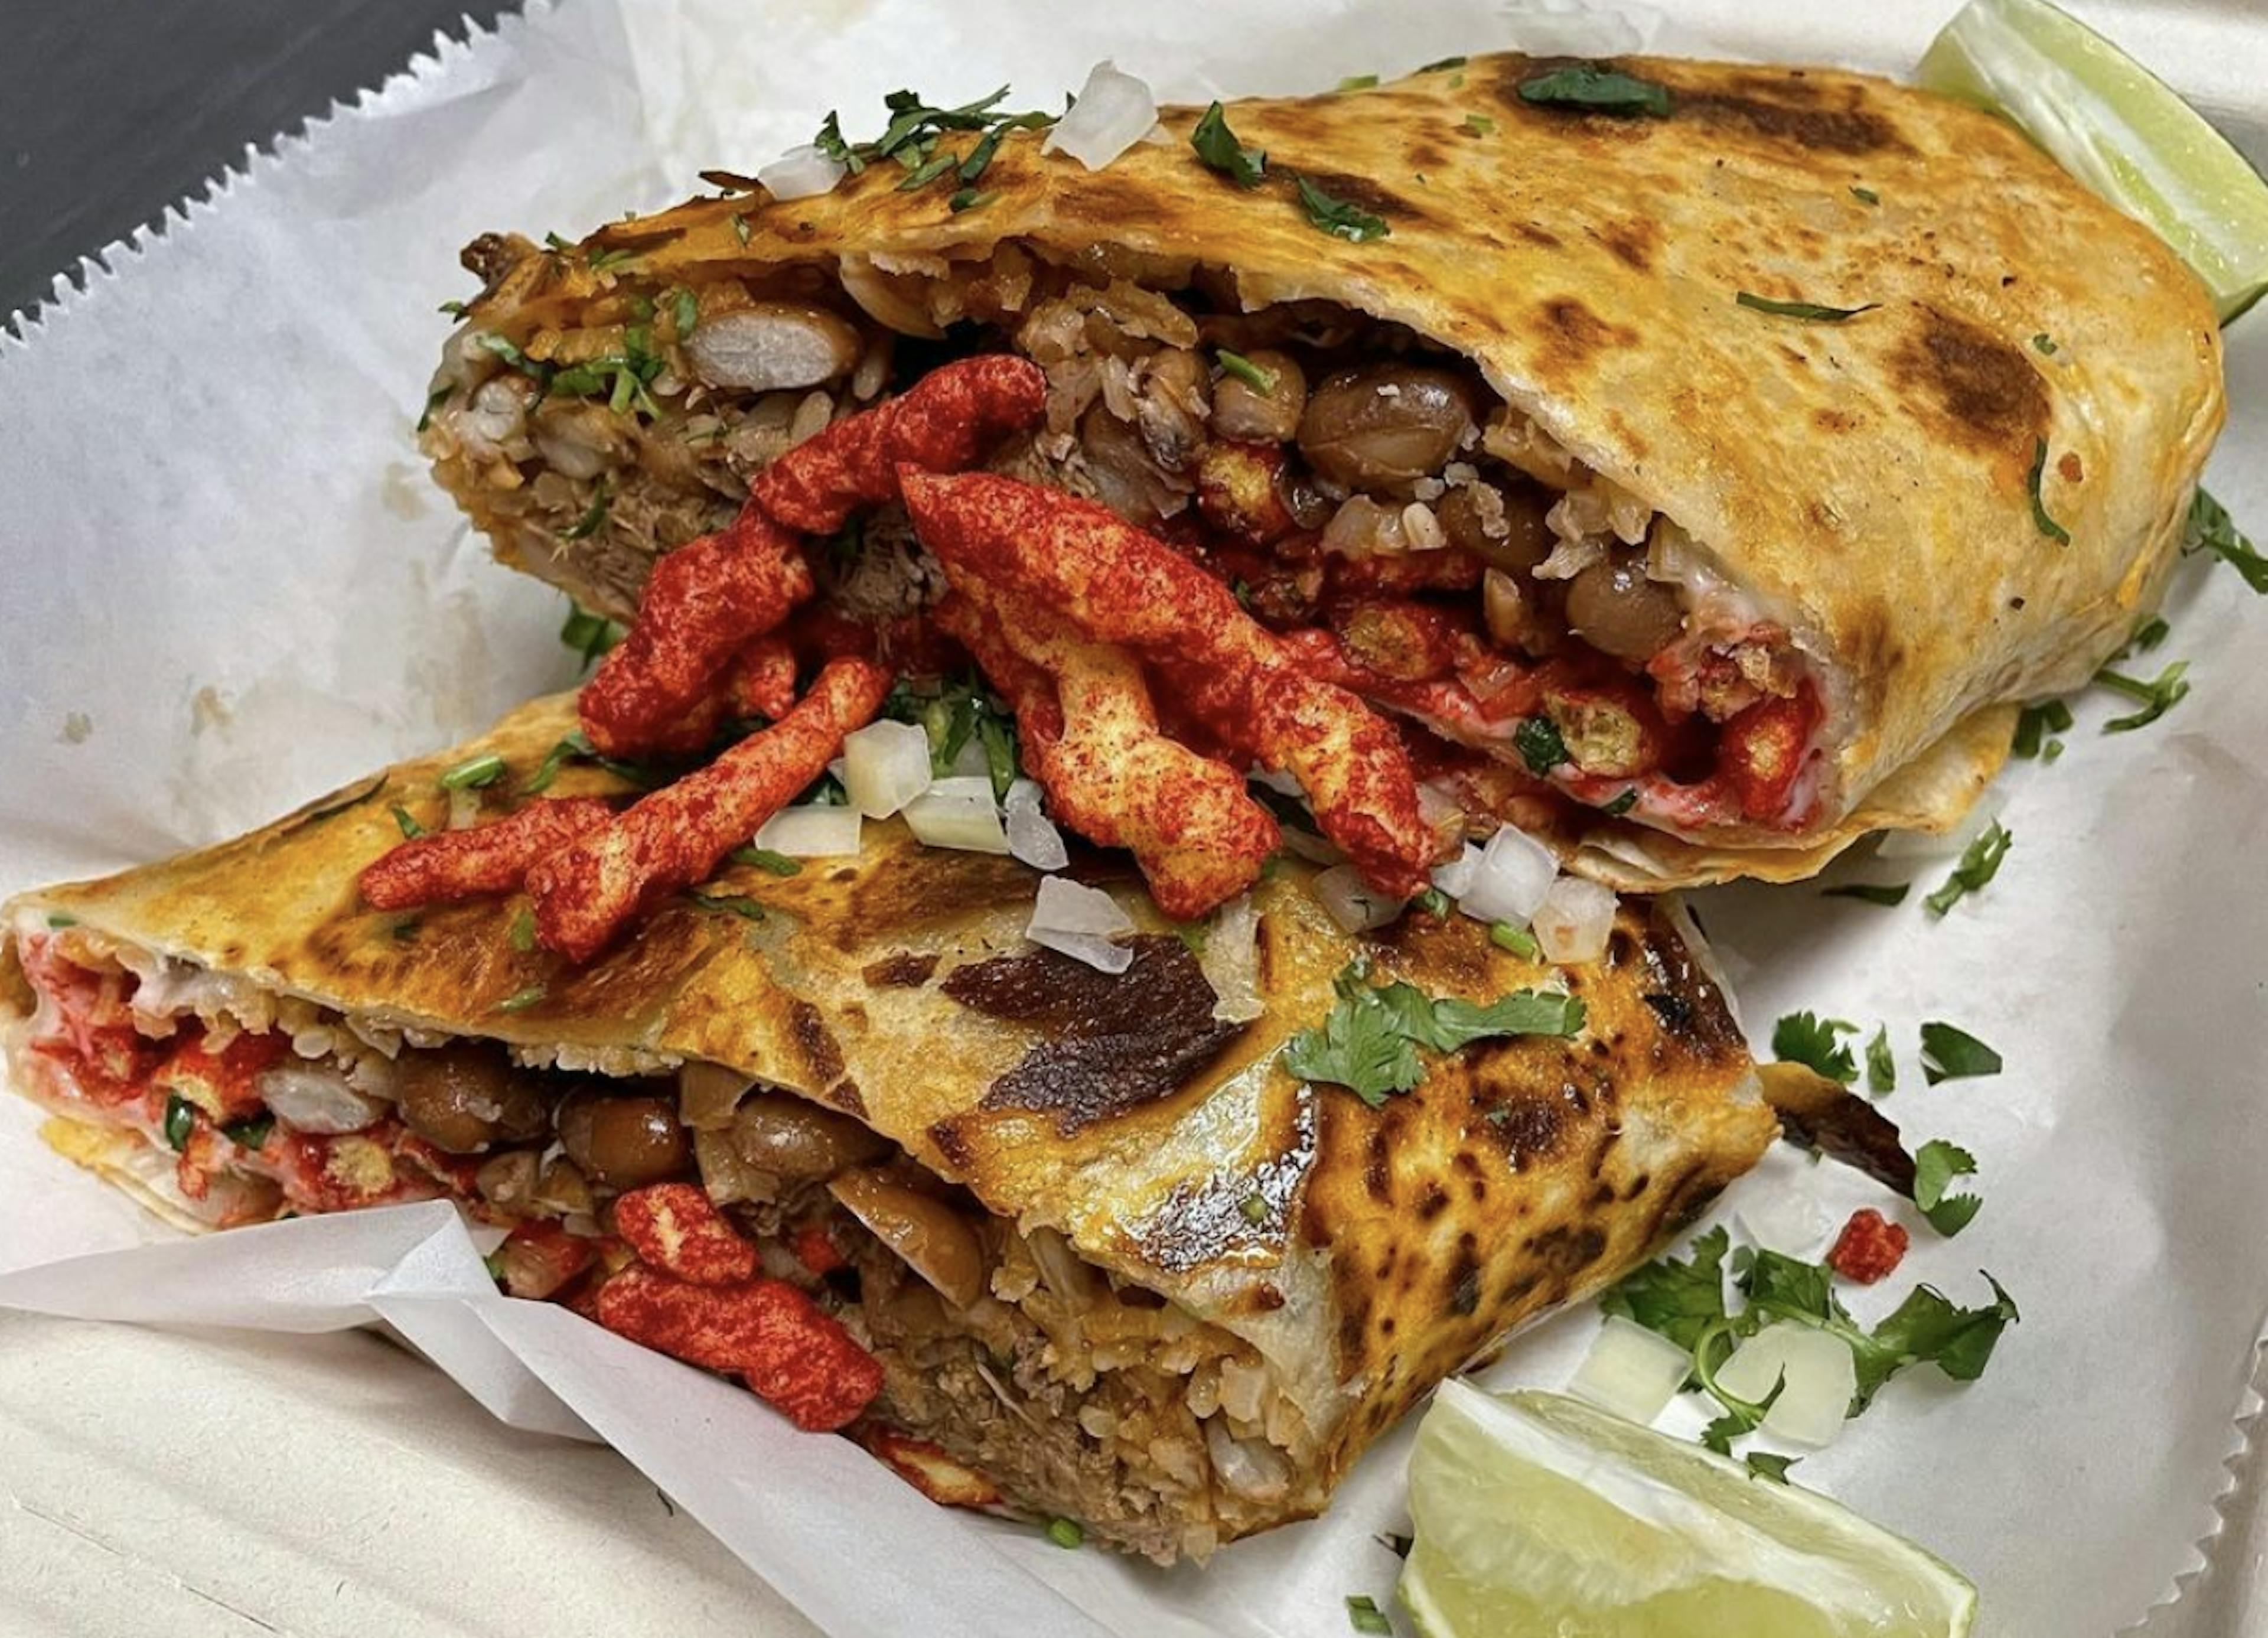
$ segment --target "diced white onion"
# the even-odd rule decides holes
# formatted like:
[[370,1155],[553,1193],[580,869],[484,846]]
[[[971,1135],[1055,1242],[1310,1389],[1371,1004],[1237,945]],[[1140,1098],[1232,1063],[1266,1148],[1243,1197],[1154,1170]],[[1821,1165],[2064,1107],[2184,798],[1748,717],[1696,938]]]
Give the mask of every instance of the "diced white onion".
[[1568,1388],[1569,1393],[1641,1425],[1652,1423],[1670,1401],[1692,1369],[1690,1351],[1622,1316],[1609,1316]]
[[1119,935],[1134,931],[1135,923],[1108,893],[1055,875],[1041,882],[1027,934],[1033,941],[1112,974],[1123,973],[1131,965],[1133,951],[1115,940]]
[[971,734],[956,753],[948,771],[950,777],[983,776],[989,778],[990,762],[988,753],[980,735]]
[[1609,889],[1580,877],[1562,876],[1554,882],[1532,921],[1532,929],[1545,958],[1556,963],[1586,963],[1600,960],[1605,954],[1616,909],[1616,897]]
[[1259,990],[1258,913],[1248,893],[1236,898],[1217,911],[1210,922],[1200,964],[1218,999],[1211,1015],[1219,1022],[1243,1022],[1258,1018],[1264,1008]]
[[863,819],[858,808],[843,804],[814,805],[784,808],[757,831],[753,845],[792,858],[853,857],[861,852]]
[[478,790],[466,787],[453,789],[448,793],[446,828],[453,831],[467,830],[475,826],[480,822],[481,801]]
[[1353,866],[1342,865],[1325,870],[1316,876],[1313,885],[1316,896],[1334,921],[1346,933],[1358,933],[1389,924],[1402,912],[1404,902],[1370,889]]
[[1484,848],[1465,892],[1455,896],[1464,914],[1486,922],[1507,922],[1524,927],[1543,903],[1557,871],[1557,859],[1540,843],[1508,824],[1497,830]]
[[1431,873],[1433,886],[1452,900],[1462,900],[1473,885],[1483,858],[1482,848],[1468,841],[1456,860],[1438,867]]
[[1062,869],[1068,864],[1067,847],[1060,832],[1041,809],[1039,786],[1028,779],[1018,779],[1012,784],[1005,802],[1005,828],[1011,855],[1031,867],[1048,872]]
[[993,786],[989,775],[951,774],[932,781],[925,793],[947,800],[994,801]]
[[776,200],[787,201],[823,195],[832,190],[847,173],[845,165],[821,151],[815,145],[804,144],[791,149],[756,173],[756,180]]
[[1733,1397],[1760,1403],[1785,1376],[1785,1385],[1763,1422],[1764,1429],[1789,1442],[1816,1449],[1825,1447],[1839,1436],[1856,1391],[1855,1361],[1847,1344],[1830,1332],[1791,1320],[1771,1324],[1739,1347],[1715,1375],[1719,1385]]
[[1255,769],[1248,777],[1250,782],[1260,785],[1276,793],[1304,802],[1306,799],[1304,788],[1293,775],[1284,770]]
[[1321,836],[1295,825],[1286,824],[1282,828],[1281,836],[1285,849],[1303,860],[1323,866],[1339,866],[1344,861],[1345,855],[1342,850]]
[[980,797],[924,793],[904,807],[903,816],[914,834],[924,845],[1005,855],[1010,852],[1008,839],[989,792]]
[[1752,1199],[1744,1199],[1735,1214],[1749,1237],[1768,1249],[1809,1260],[1821,1249],[1835,1224],[1816,1201],[1784,1187],[1757,1192]]
[[253,1087],[276,1118],[285,1125],[309,1133],[335,1135],[360,1132],[373,1125],[381,1111],[379,1103],[353,1090],[336,1070],[308,1065],[279,1065],[258,1074]]
[[929,788],[932,781],[930,745],[926,733],[917,725],[886,720],[873,722],[849,734],[844,740],[842,778],[850,806],[869,818],[882,819],[895,814]]
[[1157,106],[1151,87],[1138,77],[1123,73],[1108,60],[1095,64],[1072,107],[1051,129],[1042,152],[1065,151],[1092,171],[1102,169],[1149,134],[1157,123]]

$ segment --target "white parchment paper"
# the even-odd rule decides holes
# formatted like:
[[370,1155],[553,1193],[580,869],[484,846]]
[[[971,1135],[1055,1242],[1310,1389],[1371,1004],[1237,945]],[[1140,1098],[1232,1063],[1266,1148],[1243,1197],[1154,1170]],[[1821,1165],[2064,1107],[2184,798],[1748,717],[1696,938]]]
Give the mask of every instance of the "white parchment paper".
[[[701,166],[755,166],[840,105],[853,129],[897,85],[964,99],[1012,79],[1019,104],[1045,105],[1105,55],[1177,98],[1304,88],[1503,45],[1631,47],[1907,69],[1950,4],[1837,8],[1716,0],[1577,18],[1567,5],[1152,3],[1138,10],[958,4],[573,0],[438,55],[234,176],[0,341],[0,891],[139,861],[240,830],[373,766],[474,731],[509,704],[571,676],[554,639],[562,600],[491,565],[421,472],[409,430],[446,325],[433,304],[467,291],[455,248],[482,228],[569,231],[692,191]],[[1753,1033],[1796,1007],[1891,1028],[1903,1087],[1885,1105],[1913,1140],[1951,1138],[1979,1155],[1985,1210],[1955,1243],[1926,1233],[1892,1289],[1853,1302],[1869,1318],[1920,1276],[1973,1302],[1989,1267],[2024,1310],[1983,1383],[1963,1389],[1917,1371],[1798,1476],[1959,1562],[1984,1589],[1987,1633],[2065,1638],[2128,1627],[2191,1582],[2217,1531],[2268,1296],[2268,905],[2254,863],[2268,842],[2268,608],[2201,562],[2176,582],[2169,641],[2141,666],[2189,658],[2195,694],[2140,734],[2102,737],[2113,702],[2088,699],[2060,763],[2014,769],[2000,793],[2017,845],[1991,890],[1934,924],[1917,902],[1951,861],[1852,861],[1830,878],[1921,881],[1896,911],[1785,889],[1703,895],[1697,906],[1735,968]],[[748,1395],[620,1342],[561,1310],[497,1297],[450,1207],[423,1206],[177,1243],[36,1144],[24,1108],[0,1103],[0,1305],[91,1317],[313,1331],[384,1321],[514,1426],[610,1442],[831,1634],[1299,1634],[1343,1630],[1344,1594],[1390,1588],[1406,1428],[1356,1472],[1329,1518],[1229,1549],[1208,1569],[1160,1573],[930,1507],[844,1442],[795,1435]],[[2257,158],[2268,151],[2250,6],[2165,1],[2080,6],[2213,111]],[[2232,333],[2233,422],[2212,482],[2241,519],[2268,533],[2268,317]],[[1750,1232],[1808,1254],[1799,1200],[1824,1225],[1881,1197],[1861,1179],[1780,1153],[1726,1203]],[[2259,1602],[2250,1546],[2150,1629],[2223,1634]],[[1925,1018],[1959,1023],[2004,1052],[2001,1077],[1922,1087],[1915,1032]],[[1585,1310],[1529,1332],[1490,1380],[1562,1384],[1596,1324]]]

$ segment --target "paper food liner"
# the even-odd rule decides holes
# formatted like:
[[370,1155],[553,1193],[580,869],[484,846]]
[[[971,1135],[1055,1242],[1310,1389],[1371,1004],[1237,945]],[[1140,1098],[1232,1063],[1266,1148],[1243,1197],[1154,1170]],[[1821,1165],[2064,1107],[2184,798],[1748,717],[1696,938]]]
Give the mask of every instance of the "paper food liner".
[[[1046,106],[1106,55],[1176,99],[1306,88],[1486,48],[1656,49],[1909,69],[1949,4],[1825,9],[1727,0],[1595,18],[1563,4],[1243,4],[1159,0],[1137,11],[1010,6],[575,0],[437,52],[113,251],[0,344],[5,546],[0,890],[116,867],[234,834],[371,768],[471,733],[513,702],[569,681],[556,594],[495,568],[423,474],[409,429],[446,326],[433,304],[469,291],[454,251],[480,230],[569,231],[695,191],[701,166],[754,167],[840,107],[855,132],[899,85],[959,100],[1012,80],[1018,105]],[[1913,1142],[1949,1138],[1980,1157],[1984,1213],[1953,1243],[1923,1233],[1898,1278],[1851,1304],[1872,1320],[1917,1278],[1977,1302],[1989,1268],[2023,1309],[1982,1382],[1962,1387],[1915,1369],[1795,1476],[1957,1562],[1982,1585],[1988,1632],[2063,1638],[2127,1627],[2186,1588],[2151,1631],[2223,1632],[2259,1606],[2255,1550],[2196,1585],[2233,1484],[2239,1546],[2265,1535],[2242,1430],[2268,1285],[2268,1120],[2261,1119],[2268,836],[2268,609],[2202,560],[2176,580],[2170,639],[2144,666],[2189,658],[2196,692],[2150,728],[2105,738],[2112,702],[2088,698],[2059,763],[2015,766],[2000,792],[2016,845],[1992,887],[1936,922],[1918,904],[1951,860],[1846,862],[1834,878],[1919,881],[1901,910],[1822,899],[1808,886],[1696,896],[1735,974],[1753,1033],[1796,1007],[1891,1029],[1902,1088],[1884,1105]],[[1050,1546],[1033,1530],[935,1509],[845,1441],[798,1435],[748,1394],[611,1337],[562,1310],[498,1297],[451,1206],[438,1203],[179,1241],[38,1145],[27,1108],[0,1114],[1,1304],[84,1317],[310,1332],[382,1321],[513,1426],[608,1441],[829,1633],[1279,1635],[1342,1630],[1347,1593],[1388,1597],[1398,1565],[1374,1535],[1401,1524],[1407,1424],[1362,1464],[1329,1514],[1171,1572]],[[2243,69],[2257,24],[2228,3],[2081,7],[2207,106],[2256,157],[2268,151],[2268,102]],[[1780,1150],[1724,1205],[1753,1237],[1809,1256],[1874,1185]],[[2233,423],[2211,477],[2239,520],[2268,526],[2268,319],[2257,313],[2231,334]],[[1597,1324],[1587,1307],[1529,1332],[1486,1381],[1562,1385]],[[1999,1077],[1923,1087],[1915,1033],[1926,1018],[1969,1028],[2006,1055]]]

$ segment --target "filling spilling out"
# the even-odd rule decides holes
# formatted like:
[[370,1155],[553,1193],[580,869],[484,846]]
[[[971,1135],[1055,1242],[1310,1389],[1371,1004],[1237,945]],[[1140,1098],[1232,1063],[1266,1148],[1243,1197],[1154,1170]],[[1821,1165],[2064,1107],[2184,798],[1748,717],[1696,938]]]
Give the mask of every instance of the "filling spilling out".
[[[1098,501],[1208,567],[1314,672],[1395,714],[1420,774],[1453,792],[1467,814],[1563,835],[1595,809],[1671,828],[1800,831],[1820,809],[1823,764],[1815,745],[1826,709],[1811,660],[1676,524],[1596,472],[1494,393],[1469,362],[1402,327],[1319,299],[1251,303],[1229,270],[1101,247],[1064,262],[1011,242],[978,259],[843,257],[838,264],[705,271],[696,284],[659,285],[627,269],[567,325],[505,337],[475,314],[451,342],[429,410],[425,441],[441,478],[505,549],[610,612],[628,617],[655,557],[729,521],[755,473],[795,445],[957,358],[1011,350],[1041,365],[1049,383],[1044,424],[997,452],[992,469]],[[916,629],[946,583],[896,508],[885,508],[814,555],[825,611]],[[554,255],[517,238],[480,240],[466,259],[492,285],[525,256]],[[951,652],[932,632],[909,653]]]
[[[736,1375],[703,1333],[730,1332],[741,1295],[760,1286],[824,1316],[834,1347],[799,1345],[774,1370],[876,1373],[880,1383],[844,1402],[838,1383],[796,1382],[777,1395],[759,1371],[743,1378],[792,1413],[814,1399],[844,1407],[828,1418],[936,1501],[1028,1514],[1072,1516],[1101,1539],[1162,1561],[1204,1555],[1235,1537],[1315,1509],[1299,1465],[1314,1446],[1306,1421],[1251,1345],[1078,1257],[1054,1229],[1007,1223],[850,1117],[708,1066],[606,1065],[609,1074],[517,1058],[495,1041],[435,1036],[338,1012],[42,923],[17,929],[12,1005],[25,1015],[9,1048],[21,1082],[63,1124],[55,1140],[76,1158],[125,1175],[144,1195],[214,1228],[431,1199],[452,1199],[499,1238],[489,1265],[508,1295],[562,1302],[639,1341]],[[644,1263],[624,1204],[667,1193],[690,1184],[714,1207],[754,1271],[747,1279],[686,1289]],[[619,1296],[659,1283],[686,1297],[697,1324],[656,1330]]]

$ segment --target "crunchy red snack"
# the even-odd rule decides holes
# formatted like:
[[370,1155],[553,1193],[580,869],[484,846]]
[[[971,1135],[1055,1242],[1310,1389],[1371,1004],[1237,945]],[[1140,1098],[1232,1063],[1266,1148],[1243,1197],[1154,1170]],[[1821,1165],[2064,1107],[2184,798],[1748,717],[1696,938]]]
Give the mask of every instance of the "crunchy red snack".
[[556,1295],[591,1266],[597,1254],[591,1241],[569,1233],[557,1223],[544,1219],[519,1222],[491,1259],[491,1266],[508,1295],[532,1300],[546,1300]]
[[865,1449],[933,1503],[980,1509],[998,1505],[1005,1498],[990,1479],[958,1461],[938,1444],[888,1428],[873,1427],[860,1430],[858,1437]]
[[835,1431],[855,1420],[882,1391],[882,1367],[843,1326],[793,1287],[765,1277],[731,1286],[696,1286],[636,1265],[608,1279],[597,1295],[598,1323],[630,1339],[704,1369],[740,1376],[750,1388],[807,1431]]
[[803,700],[774,725],[739,742],[709,765],[644,798],[604,826],[541,858],[527,873],[540,942],[578,963],[597,955],[630,920],[666,896],[708,878],[728,850],[748,840],[762,823],[821,774],[848,733],[871,720],[887,693],[892,675],[873,661],[848,657],[827,664]]
[[234,1122],[260,1113],[265,1103],[255,1086],[256,1076],[290,1053],[289,1037],[276,1032],[239,1032],[218,1053],[210,1051],[206,1036],[199,1033],[182,1042],[151,1078],[157,1093],[180,1096],[218,1123]]
[[848,1261],[827,1228],[821,1223],[806,1223],[795,1232],[792,1244],[793,1254],[805,1269],[814,1276],[822,1277],[849,1265]]
[[1196,476],[1199,508],[1206,521],[1215,528],[1248,544],[1263,546],[1294,532],[1297,526],[1275,486],[1285,461],[1283,446],[1219,439],[1205,444],[1199,455]]
[[[1026,763],[1047,791],[1057,817],[1090,840],[1133,851],[1161,911],[1174,919],[1198,919],[1250,886],[1281,841],[1279,827],[1235,771],[1163,734],[1140,668],[1123,649],[1082,640],[1067,623],[1045,608],[996,598],[979,577],[965,577],[960,592],[964,611],[950,617],[957,627],[982,622],[993,635],[987,650],[1004,646],[1052,682],[1054,699],[1019,709]],[[1032,698],[1033,680],[1019,672],[1007,682],[994,681],[1012,701]]]
[[1874,1284],[1896,1270],[1910,1246],[1910,1234],[1904,1227],[1889,1221],[1873,1208],[1863,1208],[1852,1214],[1826,1259],[1837,1273],[1859,1284]]
[[707,1286],[734,1284],[753,1278],[760,1266],[757,1250],[723,1214],[702,1187],[689,1183],[659,1184],[622,1194],[615,1204],[615,1228],[644,1261],[690,1283]]
[[1623,675],[1572,674],[1560,662],[1552,662],[1539,677],[1544,710],[1559,731],[1573,769],[1585,777],[1625,778],[1643,777],[1660,767],[1668,749],[1668,732],[1649,693],[1634,681]]
[[1180,703],[1230,744],[1299,778],[1322,829],[1377,890],[1407,897],[1424,889],[1435,841],[1419,815],[1415,779],[1393,730],[1351,692],[1308,675],[1278,640],[1244,614],[1229,590],[1175,550],[1091,502],[990,473],[940,476],[908,470],[900,475],[902,493],[921,539],[953,574],[973,575],[1005,595],[1057,610],[1089,639],[1130,649],[1172,683]]
[[732,708],[740,716],[777,720],[792,709],[796,698],[797,665],[795,654],[784,638],[775,634],[758,638],[742,648],[731,663],[728,689]]
[[1448,676],[1461,657],[1462,629],[1445,609],[1412,601],[1373,597],[1354,600],[1336,609],[1332,622],[1351,660],[1372,675],[1397,682],[1417,684]]
[[1786,812],[1790,793],[1802,768],[1806,749],[1821,715],[1816,692],[1808,686],[1793,697],[1764,699],[1745,709],[1726,725],[1722,734],[1720,764],[1746,818],[1761,823],[1781,823],[1800,818]]
[[815,587],[796,536],[750,505],[724,530],[694,540],[661,557],[646,586],[636,622],[582,691],[578,712],[593,746],[612,756],[687,748],[688,721],[713,693],[718,678],[750,639],[771,631]]
[[961,359],[933,371],[900,397],[835,424],[781,456],[752,480],[749,504],[781,523],[808,534],[827,535],[840,529],[855,511],[895,500],[901,465],[936,473],[968,469],[1001,436],[1035,424],[1045,410],[1046,380],[1042,370],[1030,360],[1005,354]]
[[438,832],[403,842],[364,869],[357,881],[364,901],[376,909],[393,910],[512,891],[520,886],[531,866],[544,855],[604,825],[612,815],[607,801],[594,797],[535,799],[504,818],[461,830]]

